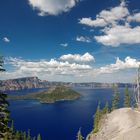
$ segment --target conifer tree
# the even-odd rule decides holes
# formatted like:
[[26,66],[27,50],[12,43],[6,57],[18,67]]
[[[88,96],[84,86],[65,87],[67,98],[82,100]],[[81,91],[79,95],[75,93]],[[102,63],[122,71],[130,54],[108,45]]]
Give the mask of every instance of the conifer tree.
[[109,113],[109,106],[107,101],[105,105],[105,106],[102,111],[103,114],[105,114]]
[[80,128],[77,134],[77,140],[83,140],[84,138],[81,133],[81,128]]
[[[9,118],[9,113],[8,109],[7,109],[9,104],[8,103],[6,100],[7,96],[8,95],[0,91],[0,138],[5,138],[6,140],[7,134],[7,133],[9,130],[8,124],[10,119]],[[3,67],[3,57],[0,57],[0,72],[5,71],[5,69]]]
[[99,123],[101,116],[100,103],[99,101],[96,112],[94,116],[94,128],[93,132],[95,133],[98,132],[99,127],[98,129],[99,126]]
[[8,104],[8,102],[6,100],[7,95],[1,92],[0,93],[0,137],[4,137],[2,136],[6,135],[6,132],[9,131],[8,122],[9,124],[9,111],[7,110]]
[[112,111],[118,108],[119,106],[119,96],[118,87],[116,86],[113,87],[113,91],[112,104],[112,110],[111,108]]
[[[25,131],[24,133],[14,130],[14,127],[13,120],[11,123],[10,119],[9,114],[11,113],[8,110],[9,103],[7,102],[6,97],[7,99],[7,94],[4,93],[0,91],[0,140],[30,140],[32,139],[30,135],[30,131],[29,129],[28,134],[27,136]],[[6,70],[3,67],[3,57],[0,57],[0,72],[2,72]],[[11,124],[11,127],[9,127],[9,126],[10,122]],[[40,139],[38,140],[41,140],[41,136]]]
[[26,132],[23,132],[23,140],[26,140]]
[[38,133],[37,140],[41,140],[41,135],[39,134]]
[[128,88],[126,85],[125,89],[124,102],[124,107],[130,107],[130,98]]
[[28,140],[30,140],[31,136],[30,135],[30,130],[28,130],[27,139]]
[[16,131],[15,138],[16,140],[20,140],[20,136],[21,136],[19,131]]
[[14,123],[12,119],[11,124],[11,128],[10,128],[13,133],[14,131]]
[[3,140],[8,140],[8,135],[4,135],[4,136]]
[[4,56],[0,56],[0,72],[6,71],[5,70],[3,67],[3,62],[4,64],[3,57]]

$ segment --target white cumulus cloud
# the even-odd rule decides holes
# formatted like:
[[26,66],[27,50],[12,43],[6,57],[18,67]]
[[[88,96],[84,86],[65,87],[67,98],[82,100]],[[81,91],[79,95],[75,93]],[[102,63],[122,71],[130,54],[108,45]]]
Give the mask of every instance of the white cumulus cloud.
[[79,23],[82,24],[87,25],[92,27],[96,26],[94,27],[99,27],[97,26],[102,27],[103,27],[107,25],[106,21],[104,19],[100,18],[96,18],[96,20],[92,20],[90,16],[89,18],[84,18],[80,19]]
[[115,23],[119,20],[123,20],[124,18],[125,17],[129,15],[129,12],[124,1],[122,1],[120,5],[116,7],[112,8],[109,10],[102,10],[98,15],[97,14],[95,19],[91,19],[91,17],[89,18],[84,18],[80,19],[79,23],[82,24],[83,24],[93,27],[93,26],[97,27],[100,26],[98,27],[103,27],[111,23],[111,24]]
[[53,59],[49,60],[40,60],[36,61],[26,60],[20,58],[16,58],[10,57],[6,59],[6,63],[7,65],[11,65],[12,69],[11,71],[7,71],[4,73],[2,73],[1,78],[4,77],[7,79],[12,78],[24,77],[29,76],[37,76],[43,79],[52,78],[62,75],[67,76],[74,76],[80,73],[91,70],[93,68],[89,65],[74,63],[69,63],[68,61],[64,61],[64,62]]
[[102,45],[118,46],[121,44],[136,44],[140,43],[140,26],[134,27],[134,28],[130,26],[124,25],[125,26],[117,25],[116,26],[109,28],[107,28],[103,31],[104,35],[96,36],[95,35],[95,40],[96,38],[97,42],[104,44]]
[[[134,79],[134,76],[136,76],[136,68],[138,68],[140,64],[140,61],[134,58],[128,56],[123,60],[122,60],[118,57],[114,63],[103,65],[105,66],[96,67],[90,63],[89,65],[66,61],[57,60],[53,59],[49,60],[40,60],[36,61],[30,60],[25,60],[20,58],[16,58],[10,57],[6,59],[6,65],[9,65],[11,68],[5,72],[1,74],[1,79],[8,79],[21,77],[32,76],[36,76],[42,79],[56,81],[60,81],[60,79],[63,79],[63,81],[83,82],[88,81],[86,82],[93,81],[99,81],[99,79],[102,79],[101,83],[102,82],[106,82],[106,77],[108,81],[115,81],[115,79],[119,79],[119,77],[121,77],[120,82],[124,81],[121,79],[124,79],[127,83],[130,80]],[[131,70],[135,73],[128,74],[130,75],[126,77],[127,73],[122,72],[124,71],[128,72],[127,71],[127,70]]]
[[133,21],[140,22],[140,13],[134,13],[136,14],[131,15],[128,17],[128,21]]
[[34,9],[38,10],[38,14],[41,16],[50,15],[58,15],[62,13],[63,12],[67,12],[77,4],[80,0],[28,0],[30,5],[34,8],[32,9]]
[[89,43],[91,42],[91,39],[88,37],[81,36],[77,36],[76,39],[76,41]]
[[138,68],[140,64],[140,61],[138,61],[135,59],[128,56],[127,56],[124,61],[120,60],[119,56],[116,60],[116,63],[107,65],[99,68],[98,70],[97,68],[97,72],[101,74],[110,73],[116,72],[120,70],[129,69],[134,68]]
[[94,56],[93,56],[87,52],[88,53],[82,54],[84,55],[76,54],[72,54],[62,55],[60,58],[60,60],[67,61],[71,61],[82,62],[86,62],[95,61],[95,60]]
[[[98,14],[97,14],[95,19],[87,18],[82,18],[79,23],[82,24],[93,27],[100,27],[99,29],[99,33],[101,34],[95,35],[94,36],[95,40],[100,43],[107,46],[117,46],[125,44],[128,45],[136,44],[140,44],[140,24],[139,26],[140,18],[140,14],[139,12],[134,14],[129,12],[128,7],[125,1],[126,0],[122,0],[119,6],[113,7],[108,10],[103,10]],[[135,25],[131,25],[131,22],[137,22],[137,24]]]

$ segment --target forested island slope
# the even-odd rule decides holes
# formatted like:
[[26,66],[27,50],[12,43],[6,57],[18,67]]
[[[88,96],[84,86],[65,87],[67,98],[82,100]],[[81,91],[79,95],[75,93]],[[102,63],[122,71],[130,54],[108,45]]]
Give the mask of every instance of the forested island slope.
[[64,86],[54,86],[56,87],[52,87],[47,91],[46,91],[35,93],[31,93],[24,95],[17,95],[9,96],[9,99],[12,100],[30,99],[36,99],[40,101],[42,103],[53,103],[57,101],[66,100],[74,100],[79,98],[82,96],[79,93],[73,90],[68,87]]

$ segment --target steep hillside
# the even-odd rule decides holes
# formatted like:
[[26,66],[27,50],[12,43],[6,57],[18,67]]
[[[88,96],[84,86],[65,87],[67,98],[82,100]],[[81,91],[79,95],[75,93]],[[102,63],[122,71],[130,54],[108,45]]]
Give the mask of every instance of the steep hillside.
[[87,140],[139,140],[140,138],[140,112],[136,110],[134,110],[130,108],[123,108],[114,111],[106,116],[101,122],[100,128],[98,133],[97,131],[97,134],[92,134],[89,139],[88,137]]
[[32,93],[24,95],[9,96],[9,99],[12,100],[18,100],[25,99],[23,100],[30,99],[34,99],[38,100],[43,103],[53,103],[57,101],[66,100],[74,100],[79,98],[82,96],[79,93],[67,87],[63,86],[55,86],[57,87],[52,87],[47,91],[45,91],[37,93]]

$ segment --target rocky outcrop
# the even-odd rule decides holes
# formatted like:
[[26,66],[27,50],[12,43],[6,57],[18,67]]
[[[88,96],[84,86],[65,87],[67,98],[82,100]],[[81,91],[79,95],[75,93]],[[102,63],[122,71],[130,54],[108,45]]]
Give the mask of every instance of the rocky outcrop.
[[29,89],[34,88],[43,88],[47,87],[47,81],[43,81],[39,79],[37,78],[39,77],[24,77],[26,78],[12,79],[8,80],[0,81],[0,90],[4,91],[13,90]]
[[127,108],[123,108],[121,109],[116,110],[109,114],[102,120],[101,125],[99,130],[100,131],[95,134],[91,134],[91,138],[90,136],[89,140],[139,140],[140,138],[140,112],[135,109]]

